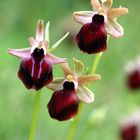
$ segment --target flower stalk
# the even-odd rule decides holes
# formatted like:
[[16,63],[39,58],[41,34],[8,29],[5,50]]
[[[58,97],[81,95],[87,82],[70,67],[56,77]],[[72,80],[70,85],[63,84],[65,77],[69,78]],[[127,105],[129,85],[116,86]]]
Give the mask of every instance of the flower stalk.
[[34,140],[36,130],[37,120],[39,111],[39,107],[41,92],[41,90],[37,91],[36,92],[36,93],[34,101],[34,105],[33,109],[32,120],[29,134],[28,140]]
[[76,132],[77,131],[75,131],[78,125],[79,119],[80,121],[80,116],[82,112],[83,108],[83,104],[81,101],[79,104],[79,109],[77,117],[73,120],[72,119],[72,123],[71,123],[67,137],[67,139],[65,140],[73,140],[75,136]]
[[[75,136],[76,132],[76,129],[78,125],[78,123],[80,119],[81,113],[82,115],[83,107],[83,103],[81,102],[80,101],[78,115],[77,116],[73,121],[70,126],[67,138],[67,140],[73,140]],[[95,73],[101,58],[102,54],[102,52],[97,54],[96,55],[91,67],[90,74],[91,74]]]
[[91,73],[95,73],[100,60],[103,53],[101,52],[97,54],[96,54],[95,58],[91,67],[90,73],[93,74]]

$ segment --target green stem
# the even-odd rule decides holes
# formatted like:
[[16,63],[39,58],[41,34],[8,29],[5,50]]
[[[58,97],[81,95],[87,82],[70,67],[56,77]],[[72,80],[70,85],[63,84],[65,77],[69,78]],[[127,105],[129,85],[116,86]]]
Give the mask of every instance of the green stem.
[[28,140],[34,140],[36,129],[37,120],[38,116],[39,108],[39,104],[40,100],[41,90],[37,91],[36,92],[36,93],[34,101],[34,106],[33,110],[32,119],[30,131],[29,135]]
[[67,137],[67,140],[73,140],[75,136],[76,132],[77,131],[75,131],[78,125],[78,124],[82,110],[83,106],[83,104],[81,101],[79,104],[78,114],[71,124],[69,130]]
[[[70,126],[69,131],[67,136],[67,140],[74,140],[75,135],[76,133],[76,129],[78,125],[79,120],[81,115],[81,113],[83,109],[83,105],[80,101],[79,107],[79,111],[77,116],[73,121]],[[99,63],[100,59],[102,55],[102,51],[101,53],[96,54],[95,58],[92,64],[91,71],[90,69],[90,73],[95,73],[96,70]]]
[[84,130],[82,137],[83,135],[82,140],[87,140],[87,138],[88,134],[91,129],[89,128],[92,128],[88,125],[87,127],[86,125],[85,132]]
[[90,72],[91,74],[96,72],[97,67],[99,63],[100,59],[102,55],[102,51],[101,53],[96,54],[95,58],[92,64],[91,71]]
[[[92,66],[90,72],[91,73],[95,73],[98,65],[100,61],[101,57],[103,53],[102,52],[98,53],[95,57],[94,62],[93,60]],[[87,125],[85,131],[83,135],[83,140],[86,140],[87,139],[87,135],[90,130],[91,126],[89,125]],[[107,37],[107,43],[109,40],[110,36]]]

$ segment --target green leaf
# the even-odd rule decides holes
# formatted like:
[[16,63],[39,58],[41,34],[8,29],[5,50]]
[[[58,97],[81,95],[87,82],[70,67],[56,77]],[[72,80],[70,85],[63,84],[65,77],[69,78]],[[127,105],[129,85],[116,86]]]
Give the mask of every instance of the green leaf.
[[80,61],[77,59],[73,58],[74,64],[74,73],[77,75],[81,75],[83,72],[84,68],[84,64]]
[[49,53],[55,50],[59,45],[69,34],[69,32],[67,33],[59,40],[48,50]]

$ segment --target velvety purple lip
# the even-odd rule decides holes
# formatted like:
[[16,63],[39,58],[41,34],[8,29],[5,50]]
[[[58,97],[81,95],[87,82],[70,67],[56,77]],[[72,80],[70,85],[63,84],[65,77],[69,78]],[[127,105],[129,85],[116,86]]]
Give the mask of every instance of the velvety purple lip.
[[106,45],[107,38],[107,34],[105,28],[104,21],[104,17],[101,15],[95,14],[92,19],[92,22],[90,23],[84,24],[80,30],[76,37],[76,42],[81,51],[85,52],[89,54],[92,54],[102,52],[106,50],[107,48],[107,43]]
[[74,88],[74,84],[71,82],[65,82],[63,86],[64,86],[62,90],[58,90],[54,92],[51,98],[51,99],[48,104],[48,109],[50,116],[54,119],[56,119],[60,121],[64,121],[74,117],[77,114],[78,110],[78,97]]
[[52,73],[52,64],[48,61],[45,59],[44,58],[44,53],[43,49],[40,49],[36,48],[33,53],[32,53],[30,58],[24,58],[21,62],[20,67],[18,73],[18,75],[20,79],[28,89],[33,88],[37,90],[41,89],[44,86],[48,84],[52,81],[53,78]]

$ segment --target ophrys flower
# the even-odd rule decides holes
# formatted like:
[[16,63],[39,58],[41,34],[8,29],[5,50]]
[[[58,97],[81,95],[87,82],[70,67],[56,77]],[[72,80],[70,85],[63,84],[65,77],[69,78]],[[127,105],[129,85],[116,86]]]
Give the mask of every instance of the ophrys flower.
[[18,73],[18,75],[20,79],[28,89],[32,89],[31,88],[38,90],[42,88],[44,86],[48,84],[53,80],[52,69],[53,64],[63,63],[67,61],[66,60],[65,58],[59,58],[51,54],[50,52],[54,50],[61,42],[66,36],[67,38],[68,33],[58,41],[50,48],[49,47],[49,21],[48,24],[46,26],[45,33],[44,31],[44,25],[43,20],[38,20],[38,22],[36,32],[36,36],[35,38],[31,37],[29,39],[30,48],[16,49],[9,49],[8,52],[10,54],[18,57],[21,58],[21,61]]
[[119,8],[111,8],[112,6],[113,0],[91,0],[91,3],[93,11],[82,11],[74,12],[73,16],[76,21],[83,25],[80,31],[77,35],[76,37],[76,41],[81,51],[88,53],[88,54],[97,53],[101,52],[106,50],[107,46],[107,42],[106,44],[107,38],[107,34],[108,34],[113,37],[116,38],[122,37],[124,33],[123,28],[117,21],[117,17],[128,13],[128,9],[120,6]]
[[49,100],[48,108],[50,115],[53,118],[62,121],[67,120],[74,117],[77,114],[78,110],[78,101],[80,100],[85,103],[90,103],[94,101],[94,96],[93,92],[89,89],[88,89],[86,85],[90,82],[92,82],[101,79],[101,76],[97,74],[93,74],[83,75],[83,73],[84,67],[82,62],[76,59],[74,59],[74,70],[71,70],[68,65],[67,63],[63,63],[62,66],[64,74],[64,77],[54,79],[52,83],[46,86],[49,88],[53,90],[54,92],[50,101]]

